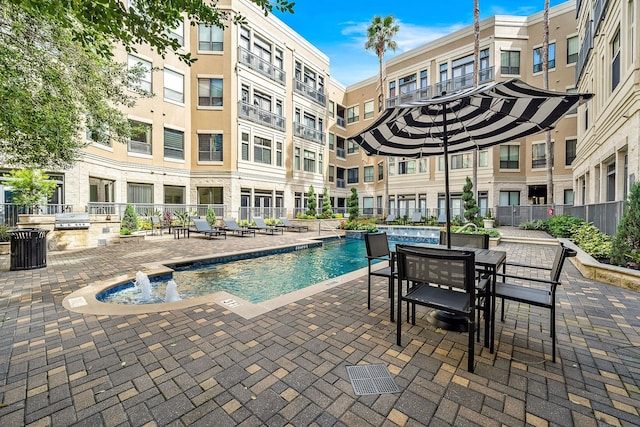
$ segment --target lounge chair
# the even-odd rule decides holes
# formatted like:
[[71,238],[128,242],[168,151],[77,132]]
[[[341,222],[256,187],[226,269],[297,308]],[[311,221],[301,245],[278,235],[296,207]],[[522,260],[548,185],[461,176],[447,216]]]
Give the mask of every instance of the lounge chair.
[[195,228],[194,232],[206,235],[210,238],[214,236],[223,236],[226,240],[226,231],[222,229],[216,228],[211,228],[207,221],[203,219],[193,218],[191,220],[193,223]]
[[385,224],[393,224],[397,223],[397,219],[395,214],[389,214],[385,220]]
[[255,229],[244,228],[240,227],[234,219],[230,218],[224,218],[223,221],[225,225],[225,229],[226,231],[238,236],[243,237],[246,235],[250,235],[252,234],[255,238]]
[[301,232],[303,231],[308,232],[308,226],[298,226],[293,224],[290,220],[285,217],[280,217],[279,220],[282,224],[276,226],[283,228],[288,231],[294,231]]
[[166,226],[160,217],[161,216],[151,216],[150,219],[151,231],[151,235],[154,235],[156,230],[158,230],[160,235],[162,235],[162,231],[163,229],[167,229],[171,228]]
[[421,212],[414,212],[410,220],[411,223],[414,224],[422,224],[423,222],[422,216]]
[[277,233],[283,234],[283,229],[278,227],[272,226],[267,225],[262,217],[254,217],[253,220],[255,222],[255,226],[251,226],[250,228],[255,230],[262,231],[268,234],[275,235],[273,234]]

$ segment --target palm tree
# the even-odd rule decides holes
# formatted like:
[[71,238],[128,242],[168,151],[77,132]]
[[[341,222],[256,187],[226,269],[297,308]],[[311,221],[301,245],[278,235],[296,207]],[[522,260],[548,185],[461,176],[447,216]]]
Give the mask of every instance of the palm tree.
[[[394,17],[390,15],[383,18],[380,16],[375,16],[367,30],[367,39],[365,46],[365,50],[374,50],[379,60],[379,82],[378,86],[379,94],[379,101],[378,110],[381,111],[384,107],[383,64],[384,55],[387,49],[395,50],[398,44],[392,39],[399,30],[399,26],[396,22]],[[385,181],[384,210],[383,215],[388,214],[388,176],[388,157],[385,157]]]
[[[543,21],[543,40],[542,57],[543,89],[549,89],[548,76],[549,31],[549,0],[545,0],[544,4]],[[553,164],[551,136],[551,131],[545,132],[546,138],[545,154],[546,158],[546,167],[547,171],[546,175],[547,181],[547,198],[546,203],[552,205],[554,201],[553,193],[554,189],[553,180]]]

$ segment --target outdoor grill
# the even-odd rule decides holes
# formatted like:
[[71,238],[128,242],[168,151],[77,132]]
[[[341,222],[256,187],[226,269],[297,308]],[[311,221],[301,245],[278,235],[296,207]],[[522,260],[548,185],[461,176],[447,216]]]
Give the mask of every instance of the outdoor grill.
[[61,214],[56,214],[55,217],[54,227],[58,230],[83,229],[87,229],[90,227],[89,214],[87,213],[65,213]]

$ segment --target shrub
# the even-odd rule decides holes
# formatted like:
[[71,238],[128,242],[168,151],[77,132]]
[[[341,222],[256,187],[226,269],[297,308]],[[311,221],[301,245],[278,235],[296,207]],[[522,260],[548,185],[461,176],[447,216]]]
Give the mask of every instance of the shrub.
[[0,242],[9,242],[11,239],[10,227],[6,225],[2,224],[0,224]]
[[622,217],[619,222],[617,231],[613,239],[611,254],[611,261],[613,264],[626,266],[629,259],[635,260],[635,256],[640,248],[640,180],[631,186]]
[[580,218],[567,215],[563,215],[561,216],[554,216],[550,217],[544,221],[545,225],[545,229],[548,233],[554,237],[561,238],[567,238],[571,237],[571,232],[572,228],[580,226],[586,222]]
[[314,187],[311,185],[309,188],[307,195],[307,209],[306,216],[311,217],[315,218],[317,211],[317,205]]
[[476,219],[479,209],[476,204],[476,200],[473,196],[473,184],[470,178],[466,176],[466,181],[463,187],[463,192],[461,198],[464,203],[464,217],[467,221],[475,223]]
[[373,232],[377,231],[377,227],[375,223],[375,219],[371,220],[369,219],[361,219],[363,220],[347,221],[341,221],[339,228],[346,230],[362,230],[366,231]]
[[206,216],[206,220],[208,224],[213,228],[216,224],[217,220],[214,208],[212,206],[208,206]]
[[546,226],[544,221],[542,220],[534,220],[526,222],[520,224],[518,228],[525,230],[539,230],[546,231]]
[[120,235],[130,235],[133,233],[127,228],[121,228],[120,231]]
[[351,194],[348,200],[348,205],[349,221],[354,221],[358,219],[359,213],[359,208],[358,195],[356,187],[351,187]]
[[594,258],[601,259],[610,259],[612,247],[612,242],[610,237],[602,232],[592,223],[584,223],[571,229],[571,240],[583,250]]
[[322,214],[322,218],[328,219],[333,217],[333,212],[331,202],[328,191],[326,187],[324,187],[323,194]]
[[135,231],[138,230],[138,219],[135,210],[131,204],[127,204],[123,217],[121,221],[121,235],[122,233],[122,229],[125,229],[130,232],[127,234],[131,234],[131,231]]
[[476,230],[470,227],[460,231],[460,227],[451,227],[451,232],[467,234],[488,234],[490,238],[495,238],[500,237],[500,232],[496,229],[491,229],[479,228]]

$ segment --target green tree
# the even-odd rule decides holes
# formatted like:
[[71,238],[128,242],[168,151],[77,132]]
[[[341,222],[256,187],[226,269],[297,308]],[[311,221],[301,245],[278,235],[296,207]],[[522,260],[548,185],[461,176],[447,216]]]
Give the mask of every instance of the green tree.
[[134,208],[132,204],[127,204],[123,217],[121,221],[121,234],[127,234],[138,229],[138,220],[137,215]]
[[611,263],[625,266],[630,260],[629,256],[640,252],[640,181],[637,181],[631,186],[625,206],[623,214],[618,225],[617,231],[613,239],[611,254]]
[[[380,16],[375,16],[367,29],[367,40],[365,44],[365,49],[374,51],[379,61],[379,75],[378,92],[379,100],[378,111],[384,110],[384,102],[383,61],[384,55],[387,49],[395,51],[397,44],[393,39],[399,30],[399,26],[392,15],[383,18]],[[385,174],[384,199],[384,203],[383,214],[388,213],[388,202],[389,196],[388,179],[388,167],[389,169],[388,157],[385,157],[384,176]]]
[[323,195],[322,214],[323,218],[332,218],[333,216],[333,212],[331,202],[328,191],[327,187],[324,187],[323,191]]
[[209,205],[207,209],[206,218],[207,223],[212,227],[216,226],[217,219],[216,216],[215,211],[213,207]]
[[[173,51],[179,58],[187,63],[194,62],[189,52],[184,52],[178,40],[165,30],[169,28],[177,28],[182,21],[184,12],[191,21],[224,28],[228,22],[237,23],[245,22],[244,16],[234,12],[218,9],[217,1],[179,0],[170,1],[154,0],[138,0],[126,2],[119,0],[107,0],[97,1],[81,0],[75,1],[9,0],[9,4],[16,6],[31,15],[43,17],[59,24],[60,28],[71,32],[73,39],[81,44],[85,49],[93,51],[107,58],[111,56],[113,45],[119,43],[123,45],[128,52],[136,52],[136,45],[147,44],[164,57],[168,51]],[[275,10],[293,13],[294,2],[286,0],[250,0],[268,14]]]
[[314,187],[311,185],[309,188],[307,195],[307,208],[306,215],[315,217],[317,213],[317,202]]
[[126,89],[129,84],[136,85],[144,71],[136,67],[130,74],[125,64],[119,64],[83,49],[73,38],[72,32],[58,22],[27,13],[12,4],[3,4],[0,14],[0,97],[2,104],[0,111],[0,151],[3,155],[3,163],[18,167],[53,169],[63,169],[71,165],[79,158],[80,150],[85,144],[82,134],[87,129],[93,139],[99,142],[115,141],[126,142],[130,134],[129,122],[119,107],[133,107],[136,97],[150,95],[144,91],[132,92]]
[[348,207],[349,219],[352,222],[357,220],[359,216],[359,205],[357,188],[352,186],[351,190],[351,194],[348,200],[347,207]]
[[463,192],[460,198],[463,200],[464,216],[467,221],[471,222],[475,222],[476,217],[480,209],[477,207],[473,192],[473,184],[470,178],[466,176],[466,181],[463,187]]
[[41,170],[33,169],[18,169],[11,170],[9,174],[5,175],[7,183],[12,189],[14,195],[13,202],[20,205],[24,205],[31,209],[42,203],[46,203],[56,189],[56,183],[48,178],[50,177]]

